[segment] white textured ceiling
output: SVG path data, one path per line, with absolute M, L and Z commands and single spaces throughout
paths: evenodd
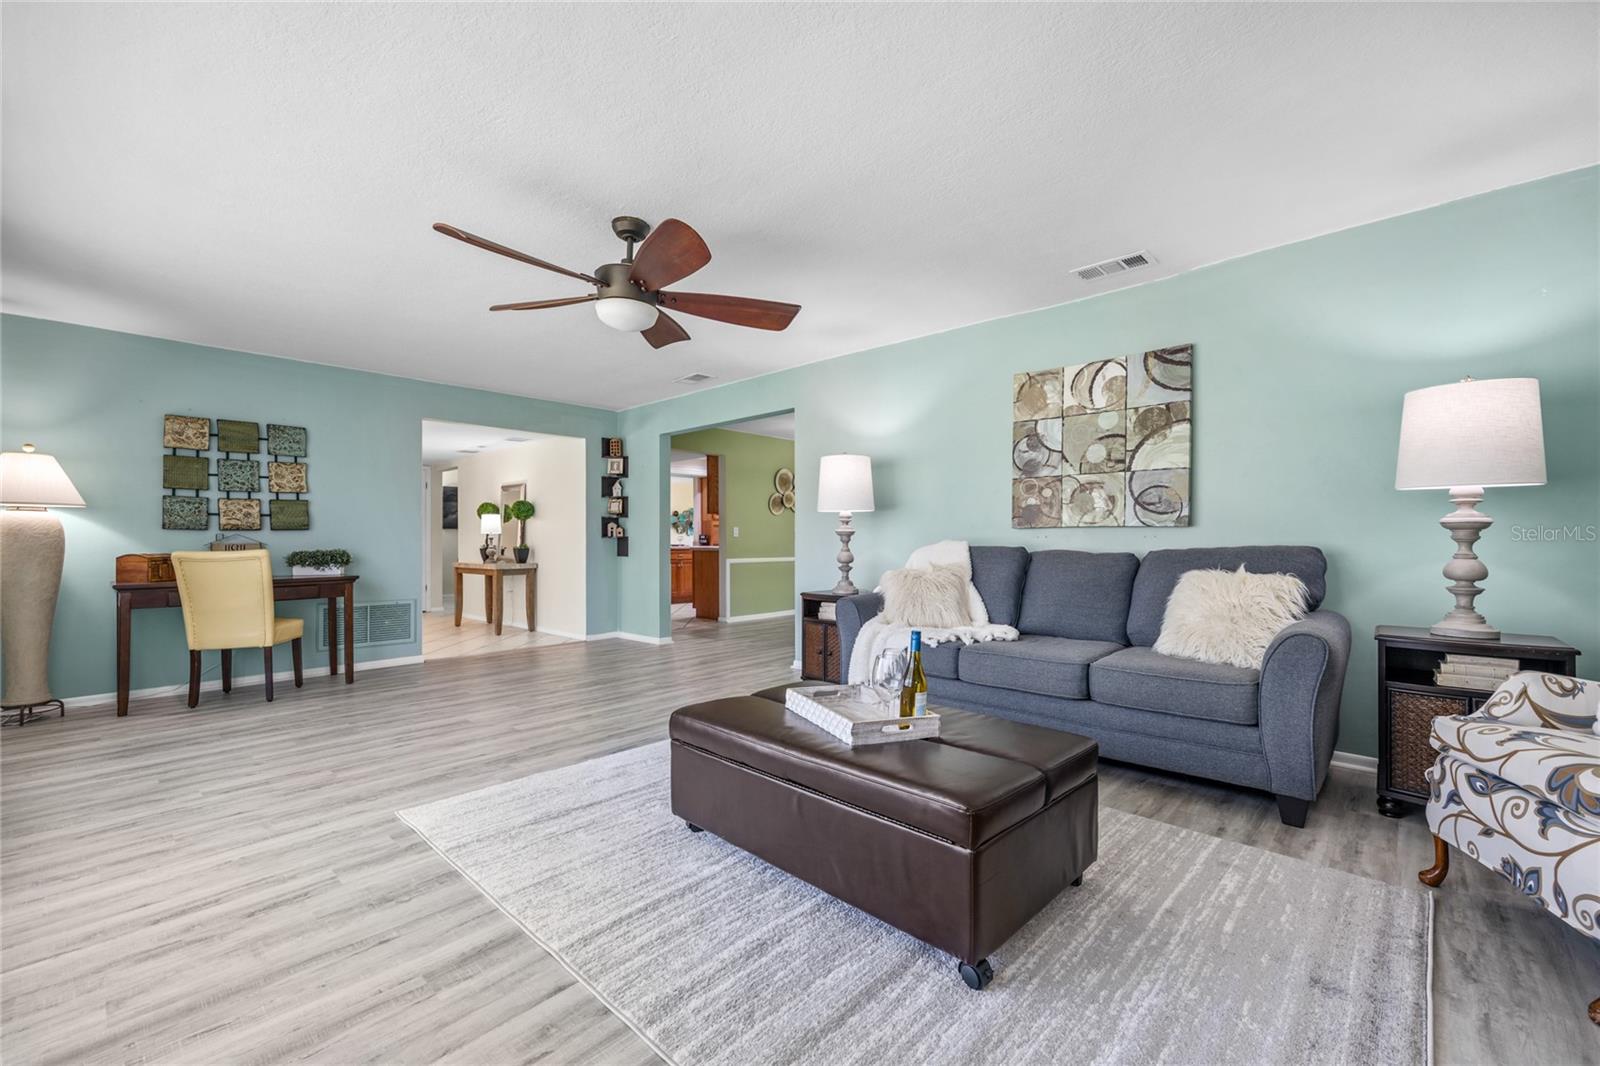
M 1081 297 L 1119 284 L 1078 282 L 1069 268 L 1145 248 L 1161 261 L 1124 285 L 1583 165 L 1600 158 L 1596 5 L 327 5 L 5 5 L 3 9 L 3 305 L 10 312 L 618 409 L 690 390 L 672 379 L 703 370 L 714 384 Z M 600 325 L 588 306 L 490 315 L 489 303 L 583 294 L 583 285 L 456 243 L 429 230 L 440 219 L 581 271 L 620 256 L 607 222 L 618 213 L 686 219 L 705 236 L 715 260 L 678 288 L 783 299 L 805 307 L 787 333 L 774 334 L 681 316 L 693 340 L 660 350 Z
M 467 456 L 515 446 L 536 439 L 547 439 L 554 435 L 478 425 L 423 419 L 421 437 L 421 462 L 425 464 L 456 462 Z

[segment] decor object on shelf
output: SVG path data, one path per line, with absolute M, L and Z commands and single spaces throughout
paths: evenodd
M 1241 566 L 1238 570 L 1196 569 L 1182 574 L 1166 605 L 1160 633 L 1153 647 L 1157 653 L 1195 661 L 1261 670 L 1266 650 L 1279 632 L 1304 617 L 1309 594 L 1303 581 L 1293 574 L 1250 574 Z
M 841 657 L 840 636 L 836 621 L 835 606 L 841 595 L 831 592 L 801 592 L 802 639 L 801 678 L 840 684 L 845 682 L 845 664 Z
M 1454 554 L 1443 570 L 1456 604 L 1430 631 L 1437 636 L 1495 640 L 1501 635 L 1473 606 L 1489 570 L 1475 554 L 1474 545 L 1493 520 L 1476 509 L 1487 487 L 1544 485 L 1546 477 L 1539 384 L 1535 378 L 1512 378 L 1477 381 L 1469 377 L 1459 382 L 1406 392 L 1403 405 L 1395 487 L 1400 490 L 1445 489 L 1457 510 L 1439 520 L 1457 546 Z
M 621 477 L 626 475 L 626 459 L 621 457 L 614 457 L 606 459 L 606 472 L 608 476 L 617 477 Z
M 842 545 L 836 557 L 841 576 L 832 591 L 840 595 L 854 595 L 858 590 L 849 577 L 854 557 L 850 544 L 854 531 L 851 527 L 852 515 L 857 512 L 869 512 L 875 510 L 870 457 L 856 454 L 835 454 L 821 457 L 819 466 L 817 511 L 838 513 L 840 524 L 835 531 Z
M 1458 686 L 1438 679 L 1446 661 L 1491 658 L 1516 664 L 1518 669 L 1565 676 L 1575 675 L 1578 649 L 1552 636 L 1505 634 L 1496 642 L 1434 636 L 1426 627 L 1377 626 L 1376 631 L 1378 666 L 1378 738 L 1376 800 L 1379 812 L 1389 817 L 1402 817 L 1410 807 L 1423 805 L 1427 799 L 1426 773 L 1436 756 L 1429 742 L 1435 717 L 1470 715 L 1488 699 L 1481 686 Z
M 523 497 L 512 502 L 507 510 L 510 518 L 518 523 L 518 543 L 514 550 L 514 558 L 519 564 L 528 562 L 530 551 L 527 541 L 527 522 L 535 516 L 536 510 L 534 505 Z
M 265 546 L 262 542 L 238 533 L 218 534 L 208 546 L 209 550 L 219 551 L 265 550 Z M 169 573 L 167 580 L 173 579 Z M 119 570 L 119 580 L 123 580 L 120 576 Z
M 480 558 L 487 563 L 499 553 L 493 540 L 501 535 L 503 526 L 502 510 L 499 504 L 490 501 L 486 501 L 479 504 L 475 511 L 480 521 L 480 532 L 484 537 L 484 543 L 480 548 Z
M 596 293 L 591 295 L 493 305 L 491 311 L 543 309 L 593 302 L 599 320 L 616 330 L 641 333 L 653 349 L 690 338 L 688 333 L 659 307 L 665 305 L 685 313 L 742 326 L 782 331 L 800 310 L 798 305 L 739 297 L 670 291 L 664 289 L 705 266 L 712 256 L 702 238 L 689 225 L 670 217 L 654 228 L 638 217 L 618 216 L 611 223 L 614 234 L 626 244 L 627 252 L 619 262 L 603 264 L 590 274 L 569 270 L 443 223 L 436 223 L 433 230 L 473 246 L 593 285 Z M 643 241 L 635 256 L 634 245 Z
M 1014 375 L 1012 399 L 1012 527 L 1019 528 L 1108 526 L 1179 527 L 1190 523 L 1193 346 L 1188 344 L 1065 367 Z
M 600 439 L 600 452 L 605 472 L 600 481 L 600 495 L 606 502 L 606 514 L 599 517 L 599 531 L 601 536 L 615 543 L 618 558 L 629 555 L 626 530 L 617 519 L 628 515 L 628 505 L 622 481 L 628 476 L 628 460 L 624 453 L 622 438 L 604 437 Z
M 84 508 L 86 504 L 57 460 L 25 443 L 21 451 L 0 453 L 0 526 L 0 641 L 3 645 L 4 686 L 0 710 L 16 712 L 19 727 L 42 708 L 54 705 L 64 716 L 64 703 L 51 695 L 48 674 L 49 647 L 64 558 L 64 533 L 60 520 L 48 512 L 50 508 Z
M 303 549 L 289 552 L 284 560 L 290 567 L 292 576 L 318 576 L 322 575 L 339 576 L 344 574 L 346 567 L 352 562 L 352 555 L 345 549 Z
M 1429 740 L 1439 757 L 1427 771 L 1427 824 L 1434 838 L 1434 865 L 1418 873 L 1421 883 L 1437 888 L 1448 874 L 1451 845 L 1505 878 L 1517 894 L 1533 898 L 1549 913 L 1594 940 L 1600 939 L 1600 808 L 1592 783 L 1600 752 L 1597 718 L 1600 713 L 1600 682 L 1528 670 L 1512 675 L 1470 715 L 1433 718 Z M 1600 1026 L 1600 997 L 1587 1004 L 1589 1020 Z

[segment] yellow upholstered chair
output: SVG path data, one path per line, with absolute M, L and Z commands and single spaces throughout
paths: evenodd
M 202 650 L 220 650 L 223 692 L 231 692 L 232 649 L 261 648 L 267 701 L 273 700 L 272 646 L 286 642 L 291 644 L 295 687 L 303 685 L 302 656 L 303 619 L 275 617 L 270 555 L 264 550 L 218 552 L 209 550 L 171 553 L 190 653 L 189 707 L 198 706 Z

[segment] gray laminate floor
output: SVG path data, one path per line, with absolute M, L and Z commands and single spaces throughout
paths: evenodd
M 619 641 L 564 644 L 366 672 L 353 687 L 324 676 L 265 705 L 254 688 L 211 694 L 192 712 L 176 696 L 136 703 L 129 718 L 86 710 L 0 734 L 0 1055 L 6 1063 L 169 1062 L 649 1062 L 651 1054 L 557 965 L 392 815 L 395 810 L 660 738 L 670 709 L 691 699 L 740 692 L 790 676 L 792 622 L 684 628 L 663 648 Z M 1490 872 L 1459 860 L 1438 896 L 1435 1006 L 1438 1062 L 1600 1062 L 1600 1031 L 1583 1020 L 1583 1004 L 1600 993 L 1600 949 L 1510 894 Z M 1283 828 L 1266 796 L 1113 765 L 1103 771 L 1104 804 L 1402 885 L 1430 858 L 1420 816 L 1392 822 L 1373 810 L 1370 779 L 1336 772 L 1304 831 Z

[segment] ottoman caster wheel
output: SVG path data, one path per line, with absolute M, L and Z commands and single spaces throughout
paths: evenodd
M 991 982 L 994 974 L 992 967 L 987 959 L 983 959 L 972 965 L 964 963 L 959 964 L 958 968 L 960 975 L 969 988 L 976 991 L 981 991 Z
M 688 830 L 692 833 L 700 833 L 704 831 L 702 828 L 692 823 L 686 821 L 685 824 Z

